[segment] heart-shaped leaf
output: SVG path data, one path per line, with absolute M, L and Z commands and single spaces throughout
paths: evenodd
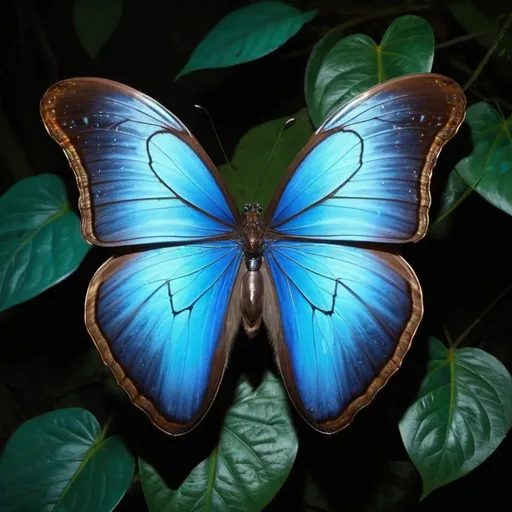
M 92 58 L 96 57 L 101 49 L 109 40 L 120 21 L 123 9 L 123 0 L 74 0 L 73 5 L 73 18 L 76 32 L 83 47 Z
M 152 466 L 139 459 L 141 480 L 148 507 L 150 512 L 224 511 L 259 512 L 268 504 L 284 483 L 293 465 L 297 453 L 298 443 L 289 412 L 287 396 L 280 381 L 268 372 L 256 390 L 245 379 L 240 382 L 233 405 L 227 413 L 218 445 L 207 459 L 200 463 L 189 475 L 177 490 L 170 489 Z
M 379 46 L 368 35 L 356 34 L 344 38 L 332 47 L 325 57 L 314 79 L 314 88 L 309 87 L 308 104 L 310 116 L 315 126 L 319 126 L 329 114 L 348 100 L 371 87 L 386 80 L 408 74 L 431 71 L 434 53 L 434 39 L 433 32 L 427 21 L 420 17 L 412 15 L 397 18 L 386 31 Z M 306 83 L 310 84 L 313 79 L 306 75 Z M 307 72 L 314 73 L 316 68 L 312 67 Z
M 70 210 L 64 185 L 58 176 L 50 174 L 44 174 L 24 179 L 12 186 L 0 199 L 0 312 L 16 304 L 29 300 L 60 281 L 73 272 L 80 264 L 90 247 L 82 238 L 79 217 Z
M 406 412 L 399 425 L 402 438 L 411 459 L 419 471 L 423 481 L 423 497 L 437 488 L 463 476 L 486 460 L 498 446 L 512 426 L 512 378 L 506 368 L 490 354 L 476 348 L 448 349 L 437 338 L 429 338 L 429 368 L 420 390 L 418 398 Z
M 300 30 L 304 24 L 312 20 L 317 14 L 316 10 L 309 11 L 304 13 L 289 5 L 279 2 L 259 2 L 235 10 L 222 19 L 205 37 L 196 48 L 186 64 L 177 76 L 176 80 L 186 74 L 199 69 L 219 68 L 232 66 L 258 59 L 272 52 L 284 44 Z
M 230 167 L 226 164 L 219 166 L 219 171 L 236 201 L 238 207 L 242 208 L 245 203 L 256 200 L 264 207 L 268 205 L 276 189 L 286 170 L 312 134 L 312 127 L 306 109 L 302 109 L 293 116 L 266 122 L 253 128 L 242 137 L 235 150 Z M 295 118 L 295 123 L 287 128 L 280 139 L 273 155 L 272 151 L 286 123 L 291 117 Z
M 342 31 L 339 27 L 335 27 L 328 32 L 325 36 L 316 43 L 311 52 L 306 67 L 304 84 L 306 101 L 310 113 L 314 107 L 315 99 L 315 87 L 317 78 L 325 58 L 334 45 L 342 39 L 343 35 Z
M 456 171 L 470 187 L 474 189 L 489 202 L 512 216 L 512 115 L 506 121 L 497 110 L 486 102 L 479 102 L 467 108 L 466 121 L 470 125 L 473 150 L 471 154 L 459 162 L 456 166 Z
M 459 175 L 459 174 L 455 169 L 448 175 L 448 179 L 444 187 L 436 217 L 430 226 L 429 233 L 433 232 L 464 200 L 470 194 L 472 189 L 468 185 Z
M 31 419 L 18 428 L 7 444 L 0 460 L 0 509 L 12 512 L 60 511 L 87 512 L 108 512 L 114 509 L 130 485 L 134 469 L 134 459 L 117 436 L 107 438 L 93 415 L 84 409 L 70 408 L 57 410 Z

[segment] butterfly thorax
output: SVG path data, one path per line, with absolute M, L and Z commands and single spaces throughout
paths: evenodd
M 245 257 L 246 271 L 242 279 L 240 292 L 242 316 L 245 330 L 249 338 L 253 338 L 259 330 L 262 321 L 263 299 L 263 279 L 260 271 L 264 241 L 264 224 L 261 219 L 262 209 L 258 203 L 245 204 L 243 211 L 244 219 L 242 226 L 240 238 Z
M 264 242 L 264 224 L 261 218 L 262 209 L 258 203 L 253 204 L 246 204 L 243 210 L 244 220 L 241 229 L 241 238 L 242 248 L 247 259 L 259 259 L 262 253 Z

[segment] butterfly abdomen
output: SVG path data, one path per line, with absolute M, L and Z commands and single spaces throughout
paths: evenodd
M 259 269 L 261 265 L 261 258 L 256 259 L 246 259 L 247 271 L 242 278 L 241 287 L 241 291 L 240 295 L 242 316 L 245 331 L 248 337 L 252 338 L 256 336 L 259 330 L 262 320 L 264 287 L 263 286 L 263 279 Z
M 262 254 L 264 239 L 264 225 L 260 218 L 262 211 L 261 206 L 257 203 L 247 203 L 244 208 L 243 213 L 245 217 L 241 232 L 241 238 L 242 246 L 245 256 L 245 261 L 247 270 L 242 279 L 240 294 L 242 317 L 245 331 L 248 337 L 252 338 L 256 336 L 258 332 L 262 321 L 263 303 L 263 295 L 264 291 L 263 280 L 260 270 L 262 262 Z

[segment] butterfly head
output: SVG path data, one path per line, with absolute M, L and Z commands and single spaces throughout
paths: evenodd
M 259 203 L 246 203 L 243 208 L 242 210 L 242 214 L 246 217 L 247 217 L 251 214 L 256 214 L 257 218 L 261 216 L 263 212 L 263 209 Z

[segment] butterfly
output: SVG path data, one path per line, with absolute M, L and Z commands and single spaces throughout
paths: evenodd
M 76 78 L 55 83 L 41 99 L 41 115 L 49 135 L 62 147 L 75 174 L 80 193 L 79 204 L 83 237 L 91 244 L 132 249 L 105 262 L 91 279 L 85 302 L 85 325 L 104 361 L 120 385 L 158 428 L 174 436 L 192 430 L 206 415 L 218 391 L 234 338 L 241 325 L 252 338 L 264 324 L 274 347 L 277 363 L 289 396 L 302 417 L 319 432 L 334 433 L 349 425 L 357 412 L 368 404 L 401 364 L 421 320 L 423 307 L 421 287 L 413 270 L 392 248 L 424 238 L 428 225 L 431 174 L 441 149 L 456 133 L 465 116 L 465 95 L 455 81 L 437 74 L 415 74 L 386 81 L 349 100 L 325 120 L 287 170 L 265 213 L 258 203 L 249 203 L 239 212 L 213 163 L 183 123 L 154 99 L 123 84 L 100 78 Z

